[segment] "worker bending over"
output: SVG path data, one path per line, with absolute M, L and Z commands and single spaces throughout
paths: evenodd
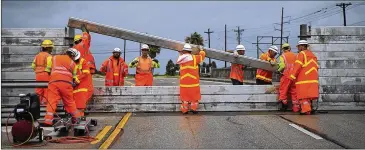
M 132 68 L 136 67 L 135 84 L 135 86 L 152 86 L 153 82 L 153 79 L 152 68 L 159 68 L 160 66 L 160 65 L 157 59 L 152 59 L 148 54 L 149 50 L 149 46 L 145 44 L 143 44 L 141 48 L 142 54 L 142 56 L 136 57 L 129 65 L 130 68 Z
M 76 107 L 75 100 L 73 96 L 73 88 L 76 84 L 72 81 L 76 75 L 75 64 L 74 60 L 79 59 L 80 55 L 79 56 L 76 49 L 71 48 L 66 51 L 66 54 L 61 55 L 57 55 L 52 58 L 52 67 L 49 84 L 48 85 L 48 102 L 46 110 L 45 120 L 44 125 L 49 126 L 53 125 L 53 120 L 55 111 L 57 107 L 58 101 L 62 99 L 63 104 L 66 112 L 72 114 L 72 123 L 74 124 L 79 123 L 80 114 Z
M 52 58 L 51 52 L 52 52 L 54 46 L 52 41 L 50 40 L 44 40 L 41 45 L 41 52 L 36 55 L 32 63 L 32 67 L 36 75 L 36 81 L 49 81 L 49 76 L 51 72 Z M 47 102 L 47 88 L 36 88 L 35 91 L 38 96 L 39 96 L 40 102 L 42 104 L 46 104 Z
M 76 108 L 80 111 L 80 115 L 84 117 L 84 113 L 86 106 L 87 102 L 91 99 L 93 92 L 92 75 L 91 75 L 89 67 L 86 60 L 84 58 L 78 57 L 80 58 L 75 58 L 75 62 L 76 64 L 75 68 L 76 72 L 76 77 L 75 75 L 74 80 L 77 84 L 75 88 L 74 86 L 73 95 L 75 100 Z M 76 50 L 76 56 L 80 56 L 80 52 Z
M 206 54 L 202 48 L 203 47 L 200 47 L 200 51 L 198 55 L 193 55 L 192 53 L 192 49 L 190 44 L 185 44 L 182 50 L 183 51 L 179 51 L 179 56 L 176 63 L 180 65 L 180 99 L 182 103 L 180 108 L 183 114 L 184 114 L 188 113 L 189 107 L 189 102 L 190 104 L 190 108 L 193 112 L 196 115 L 199 103 L 200 99 L 201 101 L 200 84 L 199 69 L 198 65 L 202 62 L 204 61 L 205 57 Z
M 257 69 L 256 76 L 256 84 L 259 85 L 271 85 L 272 83 L 272 75 L 273 73 L 274 72 L 261 69 Z M 278 48 L 275 46 L 271 46 L 268 51 L 269 52 L 261 54 L 260 59 L 268 62 L 272 65 L 274 65 L 276 64 L 276 60 L 275 57 L 278 52 Z
M 282 104 L 282 108 L 281 109 L 285 111 L 288 107 L 288 94 L 290 94 L 292 102 L 293 107 L 292 108 L 293 112 L 298 112 L 300 108 L 299 103 L 296 96 L 296 88 L 295 83 L 291 82 L 289 73 L 293 70 L 296 57 L 296 56 L 292 51 L 291 53 L 291 49 L 290 44 L 286 43 L 282 45 L 282 48 L 284 53 L 279 57 L 280 61 L 278 70 L 276 70 L 282 74 L 280 81 L 279 96 L 279 100 Z
M 81 56 L 80 57 L 85 59 L 90 68 L 90 73 L 93 74 L 95 73 L 96 69 L 94 58 L 90 50 L 91 36 L 89 33 L 88 28 L 87 30 L 86 25 L 83 24 L 81 25 L 82 35 L 75 35 L 74 38 L 74 44 L 76 44 L 72 47 L 76 49 L 80 52 Z
M 296 58 L 294 65 L 294 67 L 290 74 L 290 79 L 294 82 L 295 82 L 297 94 L 297 98 L 300 102 L 301 110 L 301 114 L 305 114 L 310 115 L 312 110 L 311 105 L 311 101 L 317 99 L 318 99 L 319 95 L 318 80 L 318 70 L 319 66 L 317 61 L 317 57 L 308 49 L 308 42 L 305 40 L 300 40 L 297 45 L 299 53 Z
M 124 86 L 124 79 L 128 74 L 128 67 L 126 63 L 124 62 L 123 58 L 120 57 L 121 52 L 120 48 L 115 48 L 113 51 L 113 56 L 111 56 L 106 60 L 103 63 L 100 69 L 100 70 L 102 73 L 106 73 L 105 82 L 105 86 Z
M 243 85 L 244 71 L 245 66 L 244 66 L 241 64 L 239 64 L 231 63 L 230 79 L 231 79 L 233 85 Z M 243 45 L 238 45 L 236 48 L 235 52 L 234 50 L 234 56 L 237 57 L 240 55 L 244 55 L 245 53 L 245 47 Z

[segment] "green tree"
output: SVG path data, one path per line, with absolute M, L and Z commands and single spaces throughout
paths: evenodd
M 156 57 L 160 52 L 161 51 L 161 47 L 153 45 L 148 45 L 150 49 L 149 54 L 149 55 L 152 59 Z
M 204 40 L 203 38 L 199 33 L 195 32 L 193 33 L 189 36 L 185 38 L 185 42 L 188 43 L 196 45 L 200 45 L 204 46 Z
M 172 60 L 170 59 L 167 64 L 166 67 L 166 75 L 173 76 L 176 74 L 176 67 Z

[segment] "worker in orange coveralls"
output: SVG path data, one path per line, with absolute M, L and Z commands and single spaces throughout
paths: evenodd
M 290 72 L 290 79 L 296 84 L 297 98 L 300 102 L 301 110 L 301 114 L 311 115 L 311 109 L 312 111 L 311 105 L 311 101 L 317 99 L 318 99 L 319 95 L 318 72 L 319 64 L 318 66 L 317 58 L 308 48 L 308 42 L 305 40 L 300 40 L 298 43 L 297 48 L 298 46 L 299 53 L 296 58 L 294 65 L 294 69 Z
M 90 72 L 90 70 L 86 60 L 85 59 L 80 57 L 81 58 L 76 59 L 75 61 L 76 65 L 75 70 L 76 68 L 76 75 L 73 79 L 77 82 L 75 83 L 80 83 L 74 88 L 73 92 L 74 100 L 75 98 L 76 107 L 80 112 L 81 116 L 84 116 L 84 112 L 86 107 L 87 102 L 91 99 L 93 93 L 93 89 L 92 76 Z M 80 53 L 81 52 L 77 51 L 77 55 L 80 55 Z
M 272 83 L 272 75 L 273 73 L 274 72 L 261 69 L 257 69 L 256 76 L 256 84 L 259 85 L 271 85 Z M 268 62 L 273 65 L 276 65 L 276 61 L 275 57 L 278 52 L 278 48 L 275 46 L 271 46 L 268 51 L 269 52 L 261 54 L 260 59 Z
M 119 48 L 115 48 L 113 51 L 113 56 L 104 61 L 100 69 L 100 70 L 102 73 L 106 73 L 105 82 L 105 86 L 124 86 L 124 79 L 128 74 L 128 67 L 126 63 L 124 62 L 123 58 L 120 57 L 121 51 L 121 49 Z
M 63 104 L 66 112 L 72 114 L 72 124 L 76 124 L 80 122 L 80 114 L 76 107 L 75 101 L 73 95 L 73 90 L 76 85 L 73 80 L 76 75 L 76 71 L 75 67 L 76 67 L 74 60 L 79 59 L 80 55 L 79 56 L 76 49 L 71 48 L 66 51 L 66 54 L 62 55 L 57 55 L 53 57 L 52 62 L 52 67 L 48 89 L 48 101 L 44 124 L 45 126 L 49 126 L 53 125 L 54 114 L 57 107 L 58 101 L 62 99 Z
M 291 82 L 289 73 L 293 70 L 294 66 L 294 63 L 296 59 L 296 54 L 293 53 L 289 44 L 287 43 L 286 43 L 282 45 L 282 48 L 284 52 L 279 58 L 280 60 L 279 67 L 277 71 L 281 73 L 282 75 L 280 81 L 279 96 L 279 100 L 281 104 L 281 110 L 283 111 L 287 110 L 288 106 L 288 94 L 290 94 L 292 102 L 293 107 L 292 108 L 293 112 L 297 112 L 301 109 L 300 108 L 299 102 L 296 95 L 296 88 L 295 83 Z
M 32 63 L 32 67 L 36 75 L 36 81 L 49 81 L 49 76 L 51 72 L 52 58 L 51 52 L 52 52 L 54 46 L 52 41 L 50 40 L 44 40 L 41 45 L 41 52 L 35 56 L 35 57 Z M 40 103 L 42 104 L 46 104 L 47 102 L 47 88 L 36 88 L 35 91 L 38 96 L 39 94 Z
M 148 45 L 144 44 L 143 44 L 141 48 L 142 52 L 142 56 L 140 56 L 134 59 L 129 65 L 130 68 L 135 68 L 136 66 L 135 85 L 136 86 L 152 86 L 153 84 L 153 79 L 152 68 L 159 68 L 160 66 L 160 65 L 157 59 L 152 59 L 148 54 L 149 50 L 150 50 Z
M 87 62 L 90 68 L 90 73 L 93 74 L 95 73 L 96 69 L 94 58 L 90 50 L 91 37 L 88 30 L 87 31 L 86 25 L 82 24 L 81 27 L 82 33 L 83 31 L 82 35 L 75 35 L 74 38 L 74 44 L 76 44 L 72 47 L 76 49 L 80 52 L 81 56 L 81 58 L 84 58 Z
M 231 63 L 230 79 L 231 79 L 233 85 L 243 85 L 244 73 L 244 68 L 246 67 L 241 64 L 239 64 Z M 243 45 L 238 45 L 236 48 L 235 52 L 234 50 L 234 56 L 237 57 L 240 55 L 244 55 L 245 53 L 245 47 Z
M 192 52 L 192 48 L 190 44 L 185 44 L 182 50 L 183 51 L 179 51 L 179 56 L 176 63 L 180 65 L 180 99 L 182 103 L 180 108 L 183 114 L 187 114 L 189 109 L 189 102 L 190 104 L 190 108 L 194 114 L 196 114 L 198 108 L 199 102 L 201 99 L 200 85 L 199 66 L 198 68 L 199 63 L 203 62 L 206 54 L 202 48 L 203 47 L 200 47 L 200 51 L 198 55 L 193 55 Z

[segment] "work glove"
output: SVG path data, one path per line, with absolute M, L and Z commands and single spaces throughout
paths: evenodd
M 85 24 L 82 24 L 81 26 L 81 30 L 84 32 L 90 33 L 89 32 L 87 29 Z
M 132 65 L 136 65 L 134 64 L 138 63 L 138 60 L 135 60 L 131 62 Z
M 234 51 L 233 55 L 235 56 L 233 57 L 238 57 L 239 55 L 237 51 Z
M 272 66 L 276 65 L 276 62 L 271 60 L 269 62 Z
M 74 89 L 77 85 L 75 82 L 72 82 L 72 86 Z
M 199 44 L 198 49 L 201 51 L 205 51 L 204 47 L 200 45 Z
M 159 63 L 160 62 L 156 59 L 151 60 L 155 62 L 155 63 Z

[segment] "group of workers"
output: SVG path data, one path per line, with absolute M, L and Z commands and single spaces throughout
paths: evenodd
M 289 44 L 287 43 L 282 45 L 283 54 L 279 57 L 280 63 L 277 63 L 277 60 L 275 58 L 278 52 L 278 48 L 275 46 L 271 46 L 266 53 L 261 54 L 260 59 L 268 62 L 272 65 L 278 65 L 278 70 L 275 72 L 281 74 L 279 92 L 279 101 L 282 107 L 281 110 L 286 110 L 288 107 L 288 96 L 289 94 L 292 101 L 292 108 L 293 112 L 300 112 L 302 114 L 310 115 L 312 110 L 311 101 L 319 98 L 318 75 L 318 70 L 319 66 L 317 61 L 317 57 L 309 49 L 309 43 L 305 40 L 300 40 L 297 45 L 298 50 L 298 54 L 293 53 Z M 232 63 L 231 68 L 230 77 L 233 85 L 243 85 L 244 71 L 244 66 L 240 64 L 236 64 Z M 261 69 L 257 69 L 256 74 L 256 85 L 272 85 L 272 79 L 273 71 L 269 71 Z M 245 55 L 245 47 L 239 44 L 234 52 L 234 56 Z
M 54 117 L 59 100 L 62 100 L 65 109 L 67 113 L 71 114 L 73 124 L 79 123 L 84 115 L 84 113 L 87 103 L 91 99 L 94 89 L 92 75 L 96 73 L 96 68 L 94 58 L 90 50 L 91 37 L 85 25 L 81 25 L 82 35 L 75 35 L 74 40 L 74 47 L 67 49 L 62 55 L 51 55 L 54 47 L 52 40 L 44 40 L 41 45 L 41 52 L 36 55 L 32 63 L 32 67 L 36 75 L 36 81 L 48 81 L 48 88 L 36 88 L 35 91 L 40 98 L 41 104 L 46 104 L 46 112 L 44 126 L 52 126 L 54 123 Z M 128 74 L 128 67 L 136 68 L 136 74 L 135 78 L 136 82 L 136 86 L 152 86 L 153 80 L 152 69 L 161 67 L 157 59 L 151 59 L 148 54 L 149 50 L 149 45 L 142 44 L 142 56 L 135 58 L 128 66 L 121 56 L 120 58 L 121 51 L 118 47 L 113 50 L 113 55 L 104 61 L 100 69 L 100 72 L 106 75 L 105 80 L 105 86 L 124 86 L 124 79 Z
M 85 25 L 81 25 L 81 29 L 83 33 L 74 37 L 74 46 L 61 55 L 51 55 L 54 46 L 51 40 L 44 40 L 41 45 L 41 52 L 35 56 L 32 66 L 36 75 L 36 81 L 48 81 L 48 88 L 36 88 L 36 92 L 40 97 L 41 102 L 47 106 L 45 118 L 45 126 L 51 126 L 54 122 L 53 120 L 59 100 L 62 100 L 65 110 L 72 115 L 72 123 L 78 123 L 83 116 L 88 100 L 90 100 L 94 91 L 93 84 L 92 74 L 96 73 L 95 61 L 90 49 L 91 36 Z M 286 43 L 282 45 L 283 53 L 280 57 L 279 67 L 277 72 L 283 75 L 280 80 L 280 92 L 279 100 L 282 104 L 287 109 L 288 101 L 287 95 L 291 95 L 294 113 L 301 110 L 301 114 L 310 114 L 311 110 L 311 100 L 318 99 L 318 69 L 317 58 L 308 48 L 308 42 L 304 40 L 300 40 L 297 45 L 299 52 L 297 55 L 292 52 L 289 44 Z M 101 73 L 105 74 L 105 86 L 124 86 L 124 79 L 128 74 L 128 67 L 132 68 L 136 68 L 135 82 L 135 86 L 152 86 L 153 80 L 152 69 L 161 67 L 157 59 L 153 59 L 148 55 L 150 46 L 143 44 L 141 48 L 142 52 L 142 56 L 135 58 L 128 66 L 121 56 L 121 48 L 116 48 L 112 51 L 113 55 L 103 62 L 100 69 Z M 204 61 L 206 53 L 202 47 L 198 47 L 199 52 L 194 54 L 191 44 L 185 44 L 183 49 L 179 50 L 179 56 L 176 63 L 180 65 L 180 95 L 181 105 L 180 109 L 184 115 L 190 110 L 195 114 L 201 99 L 199 69 L 199 64 Z M 233 85 L 243 85 L 244 70 L 245 66 L 238 64 L 232 64 L 230 76 Z M 273 72 L 261 69 L 257 69 L 256 78 L 257 85 L 265 85 L 272 84 L 272 76 Z M 275 58 L 279 49 L 275 46 L 271 46 L 267 53 L 263 53 L 259 58 L 273 65 L 278 64 Z M 239 44 L 234 52 L 235 57 L 245 54 L 245 47 Z

